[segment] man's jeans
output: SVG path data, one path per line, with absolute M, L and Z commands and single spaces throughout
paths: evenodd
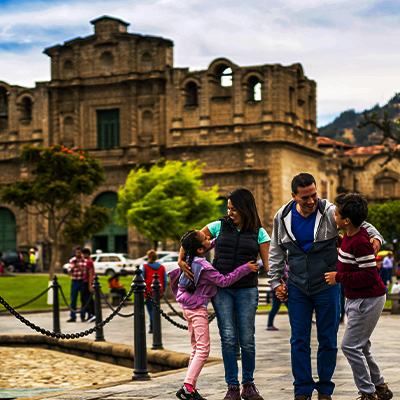
M 296 287 L 290 284 L 288 301 L 289 307 L 289 316 L 291 328 L 291 351 L 292 371 L 294 378 L 294 395 L 301 394 L 311 396 L 314 389 L 321 393 L 332 395 L 335 385 L 331 380 L 336 366 L 337 350 L 337 333 L 339 324 L 340 310 L 340 286 L 336 285 L 316 294 L 308 296 L 301 291 Z M 312 318 L 314 309 L 316 317 L 317 338 L 319 343 L 317 355 L 317 369 L 319 381 L 315 383 L 312 377 L 311 354 L 310 340 L 311 332 Z
M 77 303 L 78 293 L 80 294 L 81 302 L 82 303 L 82 293 L 83 283 L 84 285 L 83 279 L 81 280 L 71 280 L 71 308 L 74 310 L 78 309 L 77 308 Z M 71 319 L 75 320 L 76 316 L 75 312 L 70 311 L 70 315 Z M 84 311 L 80 314 L 82 321 L 85 317 L 85 311 Z M 82 308 L 85 305 L 83 304 L 82 304 Z
M 236 314 L 241 351 L 242 369 L 242 383 L 252 383 L 254 380 L 253 375 L 255 367 L 255 316 L 258 303 L 258 287 L 233 289 L 227 288 L 218 288 L 217 293 L 212 299 L 212 303 L 216 314 L 221 340 L 221 345 L 225 371 L 225 379 L 228 386 L 235 385 L 239 385 L 238 376 L 238 365 L 236 355 L 237 336 L 235 320 Z

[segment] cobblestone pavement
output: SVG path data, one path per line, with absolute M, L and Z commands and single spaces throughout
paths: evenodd
M 152 374 L 152 379 L 148 381 L 131 381 L 132 371 L 128 369 L 58 353 L 39 350 L 41 364 L 34 368 L 28 366 L 26 370 L 17 368 L 24 356 L 15 359 L 14 375 L 25 375 L 27 384 L 31 379 L 31 388 L 35 385 L 41 376 L 52 376 L 57 377 L 59 389 L 81 387 L 67 392 L 54 392 L 44 396 L 49 399 L 77 399 L 81 400 L 98 399 L 159 399 L 174 399 L 176 391 L 182 383 L 185 375 L 185 370 Z M 256 349 L 257 353 L 255 377 L 255 382 L 265 400 L 274 400 L 293 399 L 293 380 L 290 367 L 290 329 L 287 314 L 283 313 L 277 315 L 275 323 L 281 330 L 273 332 L 265 331 L 267 316 L 263 314 L 256 314 Z M 372 338 L 372 350 L 385 378 L 395 393 L 394 400 L 400 396 L 400 364 L 398 339 L 400 316 L 383 314 Z M 226 390 L 223 367 L 219 362 L 204 368 L 198 382 L 198 388 L 201 394 L 209 400 L 221 400 Z M 354 400 L 358 396 L 350 368 L 340 349 L 334 379 L 336 386 L 334 400 Z M 106 341 L 128 344 L 133 344 L 133 319 L 116 318 L 103 330 Z M 163 344 L 166 349 L 189 353 L 190 345 L 187 331 L 180 330 L 163 320 Z M 13 334 L 33 333 L 11 315 L 0 317 L 0 334 Z M 52 329 L 52 314 L 25 314 L 26 318 L 46 329 Z M 210 324 L 211 334 L 211 356 L 221 357 L 219 338 L 216 321 Z M 86 330 L 88 325 L 83 323 L 65 324 L 69 313 L 62 313 L 61 328 L 64 333 L 76 332 Z M 13 361 L 5 367 L 3 357 L 0 352 L 1 364 L 0 387 L 5 388 L 7 378 L 4 371 L 8 371 Z M 316 372 L 315 356 L 317 344 L 315 327 L 312 336 L 313 367 Z M 10 357 L 21 353 L 23 349 L 7 349 Z M 80 368 L 92 372 L 87 379 L 82 377 Z M 73 364 L 64 365 L 57 361 L 57 356 L 61 362 L 67 362 L 67 358 L 72 357 Z M 341 325 L 339 332 L 339 345 L 345 327 Z M 151 347 L 151 335 L 147 335 L 147 347 Z M 103 318 L 109 314 L 103 310 Z M 0 398 L 7 398 L 2 396 L 2 389 L 0 389 Z M 105 381 L 111 377 L 111 384 Z M 52 381 L 51 387 L 57 387 Z M 64 375 L 66 368 L 69 375 Z M 94 339 L 94 334 L 88 337 Z

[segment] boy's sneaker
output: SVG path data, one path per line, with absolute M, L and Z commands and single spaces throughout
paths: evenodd
M 363 393 L 359 392 L 360 395 L 361 396 L 356 399 L 359 400 L 378 400 L 378 396 L 374 393 L 373 394 Z
M 184 384 L 178 391 L 177 390 L 176 397 L 182 400 L 195 399 L 195 391 L 189 392 Z
M 243 383 L 243 387 L 242 391 L 241 396 L 243 400 L 263 400 L 262 396 L 259 393 L 254 383 L 254 382 L 250 383 Z
M 306 395 L 295 395 L 294 400 L 311 400 L 311 397 Z
M 375 392 L 379 400 L 387 400 L 392 399 L 393 395 L 392 391 L 388 388 L 388 385 L 386 381 L 384 384 L 376 386 L 375 388 L 376 390 L 376 392 Z
M 241 400 L 240 389 L 241 388 L 237 385 L 231 385 L 233 386 L 228 386 L 228 389 L 226 394 L 223 400 Z

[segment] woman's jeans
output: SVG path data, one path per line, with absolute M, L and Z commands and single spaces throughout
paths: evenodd
M 149 328 L 151 332 L 153 329 L 153 304 L 148 296 L 147 298 L 146 296 L 145 303 L 149 316 Z
M 319 393 L 332 395 L 335 385 L 331 380 L 336 366 L 337 350 L 337 333 L 339 324 L 340 308 L 340 285 L 334 285 L 325 290 L 312 295 L 307 295 L 293 285 L 289 285 L 289 295 L 288 299 L 289 309 L 289 316 L 291 328 L 291 351 L 292 371 L 294 378 L 294 394 L 312 396 L 313 390 L 316 389 Z M 310 339 L 311 335 L 312 317 L 315 309 L 318 345 L 317 360 L 317 369 L 319 381 L 315 382 L 312 375 L 311 353 Z
M 221 346 L 225 372 L 225 379 L 228 386 L 235 385 L 239 385 L 238 376 L 238 366 L 236 353 L 237 335 L 235 321 L 236 314 L 239 337 L 239 342 L 241 350 L 242 370 L 242 383 L 252 383 L 254 379 L 253 375 L 255 367 L 255 317 L 258 304 L 259 293 L 257 287 L 247 288 L 234 289 L 228 288 L 218 288 L 217 293 L 212 299 L 212 303 L 216 314 L 221 341 Z

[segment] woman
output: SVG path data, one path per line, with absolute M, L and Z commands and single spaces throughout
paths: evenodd
M 254 383 L 255 355 L 255 318 L 258 301 L 258 280 L 257 273 L 251 273 L 227 288 L 218 288 L 217 293 L 212 300 L 218 323 L 225 371 L 225 379 L 228 387 L 224 400 L 237 400 L 241 398 L 245 400 L 262 400 Z M 270 238 L 267 233 L 261 226 L 254 198 L 251 192 L 244 188 L 233 191 L 228 197 L 228 216 L 207 225 L 201 230 L 210 238 L 217 238 L 215 248 L 215 257 L 212 265 L 221 273 L 225 275 L 231 272 L 251 259 L 256 261 L 259 253 L 267 272 L 268 270 L 268 255 Z M 235 315 L 237 319 L 242 363 L 242 380 L 243 388 L 241 394 L 238 377 L 238 366 L 236 356 L 236 336 Z M 181 247 L 179 265 L 188 277 L 192 277 L 191 272 L 183 258 L 183 250 Z

